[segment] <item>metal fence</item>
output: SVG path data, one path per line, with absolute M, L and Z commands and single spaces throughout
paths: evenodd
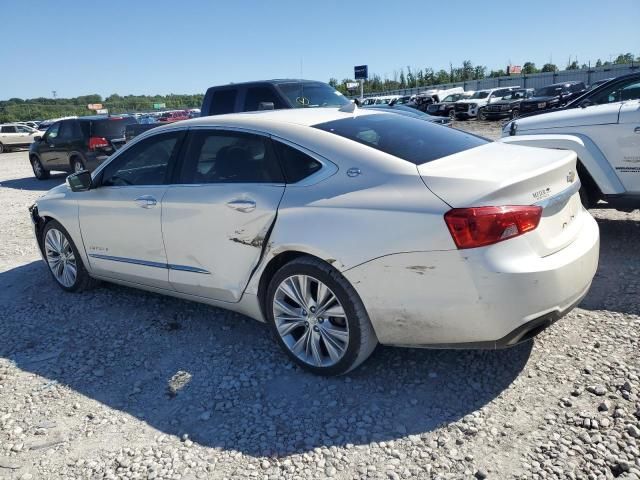
M 443 89 L 457 87 L 463 87 L 465 91 L 473 91 L 498 87 L 517 86 L 524 88 L 538 88 L 553 84 L 571 80 L 582 81 L 587 85 L 599 80 L 610 78 L 637 71 L 640 67 L 636 62 L 631 64 L 616 64 L 604 67 L 588 69 L 571 70 L 523 75 L 506 76 L 476 80 L 419 87 L 365 93 L 365 97 L 385 95 L 410 95 L 417 94 L 428 89 Z

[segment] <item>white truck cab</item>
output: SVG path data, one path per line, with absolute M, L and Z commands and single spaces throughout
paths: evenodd
M 520 88 L 519 86 L 511 86 L 507 87 L 481 90 L 476 91 L 470 98 L 458 101 L 454 107 L 455 117 L 458 119 L 465 119 L 477 117 L 483 120 L 483 108 L 490 103 L 497 101 L 508 95 L 513 90 Z

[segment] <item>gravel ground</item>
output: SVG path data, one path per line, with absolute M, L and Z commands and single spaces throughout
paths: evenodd
M 64 180 L 63 174 L 43 183 L 32 178 L 25 151 L 0 155 L 0 479 L 191 479 L 368 478 L 483 479 L 531 478 L 640 479 L 640 214 L 594 210 L 602 235 L 601 264 L 590 294 L 577 309 L 531 342 L 504 351 L 438 351 L 379 348 L 365 365 L 349 376 L 327 380 L 304 373 L 287 361 L 265 326 L 239 315 L 215 308 L 107 284 L 81 295 L 63 293 L 54 283 L 37 253 L 26 208 L 45 190 Z M 498 137 L 498 123 L 456 122 L 486 136 Z

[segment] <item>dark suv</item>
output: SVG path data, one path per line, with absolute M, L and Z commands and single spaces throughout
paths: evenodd
M 123 117 L 87 116 L 74 119 L 61 120 L 51 124 L 42 137 L 36 137 L 30 148 L 29 157 L 36 178 L 45 179 L 49 177 L 51 171 L 70 171 L 93 170 L 125 142 L 125 128 L 129 124 L 138 122 L 133 117 Z
M 206 92 L 201 110 L 201 116 L 206 116 L 239 112 L 245 112 L 269 109 L 284 109 L 314 107 L 340 107 L 350 102 L 342 94 L 327 84 L 316 81 L 285 79 L 275 80 L 259 81 L 211 87 Z
M 587 89 L 583 82 L 573 81 L 554 84 L 539 88 L 534 91 L 533 97 L 520 103 L 520 114 L 522 115 L 540 112 L 564 106 L 568 103 L 584 93 Z
M 526 89 L 521 89 L 513 90 L 509 95 L 502 97 L 502 99 L 487 105 L 484 110 L 485 118 L 489 120 L 493 119 L 510 118 L 517 118 L 520 113 L 520 106 L 523 101 L 532 97 L 534 90 L 530 88 Z

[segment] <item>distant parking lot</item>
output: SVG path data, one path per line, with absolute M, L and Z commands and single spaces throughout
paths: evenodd
M 64 181 L 64 173 L 42 182 L 34 178 L 25 151 L 0 155 L 0 474 L 0 479 L 139 478 L 195 479 L 212 478 L 342 478 L 639 478 L 640 466 L 640 212 L 592 211 L 602 229 L 601 262 L 591 292 L 579 307 L 532 342 L 504 351 L 440 351 L 379 348 L 368 362 L 347 377 L 324 379 L 303 372 L 287 361 L 264 325 L 224 310 L 108 284 L 81 295 L 63 293 L 51 279 L 33 241 L 27 207 L 45 191 Z M 457 121 L 454 126 L 491 138 L 499 138 L 501 122 Z

